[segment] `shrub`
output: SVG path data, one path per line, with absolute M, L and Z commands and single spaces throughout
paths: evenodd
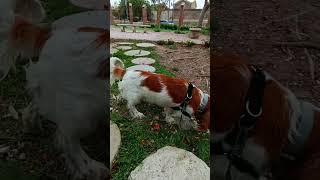
M 195 43 L 191 40 L 186 41 L 185 43 L 187 47 L 192 47 Z

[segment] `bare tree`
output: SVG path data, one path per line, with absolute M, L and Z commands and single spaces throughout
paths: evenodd
M 168 0 L 151 0 L 157 12 L 157 15 L 156 24 L 159 28 L 160 27 L 160 23 L 161 17 L 162 12 L 167 8 L 167 4 L 168 6 L 170 1 Z
M 205 14 L 208 10 L 210 6 L 210 2 L 209 4 L 208 0 L 205 0 L 205 3 L 203 8 L 200 14 L 199 20 L 198 23 L 198 27 L 202 27 L 203 21 Z

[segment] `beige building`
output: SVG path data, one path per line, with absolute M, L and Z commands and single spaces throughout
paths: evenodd
M 196 0 L 175 0 L 174 7 L 174 9 L 179 9 L 181 4 L 184 3 L 185 3 L 185 9 L 196 9 L 197 7 L 197 5 Z

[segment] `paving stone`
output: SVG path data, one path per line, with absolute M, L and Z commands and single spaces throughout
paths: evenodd
M 130 46 L 118 46 L 115 48 L 122 50 L 129 50 L 133 48 Z
M 127 68 L 128 72 L 130 70 L 138 70 L 151 72 L 155 72 L 157 70 L 153 67 L 148 65 L 136 65 L 134 66 L 129 67 Z
M 140 58 L 136 58 L 132 60 L 132 63 L 139 65 L 150 65 L 156 62 L 155 61 L 153 58 L 143 57 L 138 57 Z
M 148 179 L 157 180 L 167 179 L 174 180 L 210 180 L 210 170 L 206 163 L 197 157 L 192 153 L 185 150 L 169 146 L 167 146 L 160 149 L 143 160 L 143 162 L 130 173 L 129 180 L 150 180 Z
M 135 45 L 138 47 L 145 48 L 154 47 L 157 45 L 150 43 L 139 43 Z
M 145 50 L 132 50 L 125 52 L 125 55 L 130 56 L 139 57 L 143 56 L 147 56 L 150 55 L 150 52 Z

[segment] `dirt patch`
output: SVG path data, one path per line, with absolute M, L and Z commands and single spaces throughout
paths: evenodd
M 319 42 L 320 23 L 318 20 L 320 17 L 320 10 L 319 1 L 310 1 L 294 0 L 290 1 L 280 0 L 268 1 L 258 0 L 254 2 L 247 0 L 243 0 L 234 4 L 234 1 L 228 0 L 222 2 L 220 1 L 215 1 L 214 14 L 216 27 L 213 35 L 214 49 L 222 49 L 235 52 L 249 57 L 252 63 L 258 64 L 284 85 L 293 91 L 298 97 L 313 102 L 320 107 L 320 50 L 307 48 L 307 52 L 303 48 L 284 46 L 275 46 L 272 42 L 278 41 L 282 42 L 303 40 Z M 314 60 L 315 80 L 311 81 L 309 61 L 310 57 Z
M 157 46 L 156 49 L 157 53 L 161 56 L 160 60 L 160 64 L 164 65 L 168 70 L 174 73 L 177 77 L 185 79 L 193 83 L 198 87 L 205 92 L 210 92 L 210 49 L 200 45 L 195 45 L 191 47 L 186 47 L 185 45 L 177 44 L 173 47 L 175 48 L 171 48 L 164 46 Z

